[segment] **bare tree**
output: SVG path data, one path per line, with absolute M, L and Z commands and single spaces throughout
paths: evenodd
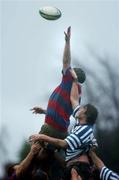
M 118 67 L 113 63 L 114 59 L 112 59 L 106 56 L 101 56 L 97 54 L 94 51 L 90 50 L 91 54 L 96 64 L 94 68 L 94 65 L 86 67 L 82 62 L 81 67 L 85 70 L 87 78 L 84 88 L 85 93 L 84 94 L 86 103 L 88 102 L 94 104 L 98 108 L 99 112 L 99 117 L 98 117 L 96 129 L 98 142 L 99 144 L 99 152 L 101 155 L 104 161 L 108 166 L 109 167 L 116 171 L 117 170 L 118 172 L 119 162 L 119 158 L 118 154 L 119 150 L 119 93 L 118 95 L 119 89 L 119 74 Z M 78 66 L 78 59 L 75 60 L 75 65 Z M 87 61 L 81 61 L 85 63 Z
M 107 57 L 103 57 L 103 58 L 98 55 L 94 54 L 95 60 L 96 62 L 97 60 L 97 65 L 94 69 L 93 65 L 91 70 L 91 67 L 86 67 L 82 64 L 81 63 L 81 67 L 85 70 L 87 78 L 86 82 L 84 86 L 85 96 L 85 101 L 95 104 L 98 107 L 99 111 L 99 121 L 97 121 L 98 125 L 98 128 L 109 130 L 111 130 L 119 126 L 119 94 L 118 96 L 119 88 L 119 72 L 117 68 L 117 67 L 112 66 L 111 62 Z M 76 59 L 75 64 L 78 65 L 78 60 L 77 61 Z

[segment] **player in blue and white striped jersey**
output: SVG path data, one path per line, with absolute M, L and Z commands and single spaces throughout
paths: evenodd
M 89 154 L 93 162 L 100 172 L 100 179 L 103 180 L 119 180 L 119 174 L 116 173 L 106 167 L 101 159 L 97 156 L 95 152 L 91 150 Z
M 83 153 L 89 152 L 88 151 L 92 145 L 97 145 L 96 140 L 93 133 L 93 125 L 94 125 L 98 114 L 97 110 L 93 105 L 89 104 L 85 105 L 86 106 L 79 107 L 78 97 L 79 95 L 78 91 L 77 84 L 75 81 L 72 86 L 71 95 L 71 101 L 73 109 L 74 109 L 73 114 L 73 115 L 77 122 L 76 126 L 73 128 L 72 133 L 64 140 L 68 143 L 68 147 L 66 151 L 66 161 L 72 160 L 73 159 L 78 156 L 79 156 Z
M 76 124 L 76 125 L 71 134 L 66 137 L 66 139 L 62 140 L 61 139 L 53 138 L 43 134 L 39 134 L 33 135 L 30 137 L 30 140 L 33 141 L 33 142 L 38 140 L 45 141 L 56 146 L 62 147 L 62 148 L 66 149 L 66 161 L 68 161 L 82 154 L 87 152 L 90 148 L 91 147 L 95 145 L 97 146 L 97 143 L 95 137 L 94 139 L 93 130 L 93 125 L 97 117 L 97 112 L 96 108 L 92 105 L 91 104 L 87 104 L 87 105 L 79 108 L 81 109 L 77 112 L 79 113 L 77 117 L 77 114 L 75 117 L 80 119 L 80 124 Z M 91 121 L 90 119 L 91 117 Z

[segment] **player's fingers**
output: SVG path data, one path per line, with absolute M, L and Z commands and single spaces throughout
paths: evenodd
M 29 140 L 30 143 L 32 140 L 32 136 L 30 136 L 28 140 Z
M 35 109 L 35 111 L 33 111 L 33 114 L 37 114 L 38 113 Z
M 36 138 L 36 135 L 31 135 L 29 138 L 30 141 L 32 141 L 36 140 L 37 136 Z
M 68 34 L 71 30 L 71 26 L 69 26 L 67 30 Z
M 67 37 L 67 33 L 64 31 L 65 36 Z
M 69 26 L 67 30 L 67 34 L 69 34 L 70 36 L 71 30 L 71 26 Z

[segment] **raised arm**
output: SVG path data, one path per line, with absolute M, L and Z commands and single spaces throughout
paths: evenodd
M 93 150 L 92 149 L 89 153 L 89 155 L 90 155 L 93 162 L 96 166 L 100 172 L 100 179 L 103 180 L 111 180 L 116 179 L 114 180 L 119 180 L 119 175 L 106 167 L 102 160 L 99 158 Z
M 29 140 L 32 142 L 41 141 L 48 142 L 48 143 L 58 147 L 65 148 L 63 149 L 67 148 L 68 144 L 65 140 L 63 140 L 55 138 L 42 134 L 38 134 L 30 136 Z
M 70 98 L 73 110 L 74 108 L 75 110 L 76 106 L 80 105 L 79 104 L 79 100 L 80 96 L 78 90 L 78 86 L 77 82 L 73 82 L 71 91 Z
M 64 32 L 65 36 L 65 44 L 63 56 L 63 69 L 65 69 L 70 66 L 71 62 L 71 58 L 70 45 L 71 29 L 71 27 L 68 27 L 67 32 Z
M 96 167 L 100 170 L 105 166 L 103 162 L 96 154 L 93 150 L 90 150 L 89 154 L 92 160 Z

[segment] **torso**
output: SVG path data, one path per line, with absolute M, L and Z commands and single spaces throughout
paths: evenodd
M 63 76 L 61 84 L 57 87 L 51 95 L 48 103 L 47 112 L 45 120 L 46 123 L 50 125 L 54 128 L 61 131 L 66 132 L 69 125 L 69 118 L 72 113 L 73 110 L 71 104 L 70 99 L 70 95 L 73 79 L 72 74 L 71 76 L 70 69 L 72 68 L 68 68 L 64 75 Z M 81 88 L 79 84 L 79 93 L 81 93 Z

